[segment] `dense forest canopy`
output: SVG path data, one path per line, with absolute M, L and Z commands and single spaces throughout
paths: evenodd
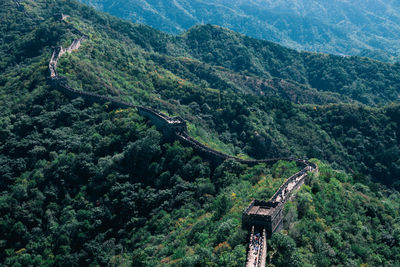
M 216 0 L 212 1 L 192 0 L 180 0 L 176 1 L 160 0 L 156 1 L 152 0 L 82 0 L 80 1 L 118 17 L 130 20 L 137 23 L 143 23 L 166 32 L 178 34 L 197 24 L 212 24 L 222 26 L 256 38 L 273 41 L 292 48 L 309 51 L 325 52 L 340 55 L 361 55 L 385 61 L 399 61 L 399 45 L 397 40 L 400 32 L 400 6 L 397 1 L 386 1 L 372 0 L 368 1 L 358 0 L 347 1 L 335 0 L 328 1 L 320 0 L 259 0 L 255 1 L 243 0 Z
M 286 178 L 299 169 L 293 162 L 279 162 L 272 166 L 260 165 L 251 167 L 229 160 L 216 167 L 194 153 L 192 149 L 164 139 L 159 131 L 133 109 L 120 110 L 67 97 L 51 87 L 48 81 L 48 63 L 55 45 L 69 46 L 77 34 L 67 25 L 72 25 L 89 37 L 77 51 L 63 56 L 59 63 L 59 71 L 74 88 L 97 93 L 152 107 L 172 115 L 179 115 L 188 121 L 190 134 L 209 146 L 240 157 L 267 158 L 278 156 L 294 156 L 302 158 L 315 158 L 320 168 L 320 177 L 310 177 L 297 197 L 286 209 L 285 230 L 269 239 L 271 262 L 277 266 L 379 265 L 400 263 L 399 181 L 400 171 L 398 81 L 398 64 L 390 64 L 354 57 L 349 58 L 297 52 L 266 41 L 260 41 L 214 26 L 199 26 L 177 37 L 114 18 L 72 1 L 23 1 L 18 9 L 15 1 L 1 1 L 0 84 L 0 180 L 0 262 L 6 266 L 122 266 L 213 266 L 242 266 L 245 259 L 247 231 L 241 228 L 241 214 L 252 198 L 268 199 Z M 69 15 L 65 23 L 60 20 L 60 13 Z

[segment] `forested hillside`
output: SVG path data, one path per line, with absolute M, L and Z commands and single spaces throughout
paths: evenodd
M 139 23 L 143 23 L 164 31 L 177 34 L 199 24 L 212 24 L 219 25 L 256 38 L 273 41 L 289 47 L 309 51 L 326 52 L 336 54 L 367 56 L 385 61 L 399 61 L 399 45 L 397 40 L 400 32 L 400 5 L 395 1 L 381 1 L 377 0 L 367 1 L 360 0 L 346 1 L 334 0 L 330 1 L 316 0 L 252 0 L 216 0 L 212 1 L 192 0 L 163 1 L 145 0 L 130 0 L 126 1 L 114 0 L 80 0 L 113 15 Z
M 208 26 L 197 27 L 179 36 L 171 36 L 148 27 L 119 20 L 72 1 L 24 1 L 19 9 L 16 1 L 1 2 L 0 41 L 0 117 L 0 263 L 6 266 L 155 266 L 242 266 L 245 260 L 247 231 L 241 228 L 241 213 L 253 198 L 268 199 L 287 176 L 299 170 L 293 162 L 279 162 L 272 166 L 260 165 L 251 167 L 229 160 L 216 167 L 194 153 L 192 149 L 164 139 L 159 131 L 133 109 L 113 109 L 108 105 L 89 103 L 80 98 L 71 99 L 51 87 L 48 81 L 48 64 L 55 45 L 69 46 L 79 35 L 74 27 L 89 37 L 78 50 L 60 58 L 58 70 L 73 88 L 97 93 L 152 107 L 172 115 L 179 115 L 188 121 L 190 134 L 209 146 L 240 157 L 267 158 L 279 156 L 314 157 L 320 168 L 320 176 L 310 178 L 298 196 L 286 209 L 285 231 L 269 239 L 271 262 L 277 266 L 334 265 L 395 265 L 400 263 L 399 189 L 400 165 L 399 133 L 400 105 L 394 101 L 398 98 L 398 66 L 354 57 L 348 58 L 296 52 L 268 42 L 255 40 L 218 27 Z M 350 76 L 342 80 L 342 72 Z M 61 13 L 68 15 L 62 22 Z

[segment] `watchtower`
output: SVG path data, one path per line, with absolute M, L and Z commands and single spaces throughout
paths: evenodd
M 242 222 L 244 227 L 249 228 L 253 226 L 265 229 L 268 237 L 269 237 L 275 232 L 280 230 L 282 224 L 283 214 L 283 203 L 279 202 L 265 201 L 253 200 L 245 211 L 242 216 Z

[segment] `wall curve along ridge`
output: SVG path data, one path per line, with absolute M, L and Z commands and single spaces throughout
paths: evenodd
M 81 37 L 73 40 L 70 46 L 66 48 L 60 46 L 55 48 L 51 56 L 49 63 L 49 79 L 53 88 L 72 98 L 79 97 L 91 103 L 110 103 L 112 107 L 125 109 L 128 108 L 133 108 L 137 109 L 139 114 L 147 118 L 168 137 L 180 141 L 183 145 L 192 147 L 197 153 L 214 164 L 218 164 L 228 159 L 252 166 L 262 163 L 273 163 L 280 160 L 293 161 L 304 166 L 302 170 L 285 180 L 285 181 L 268 201 L 258 200 L 253 200 L 244 211 L 242 217 L 242 225 L 250 230 L 249 241 L 246 266 L 266 266 L 267 244 L 266 239 L 281 229 L 283 217 L 283 207 L 286 201 L 290 199 L 294 192 L 304 184 L 305 179 L 309 174 L 318 172 L 318 165 L 307 160 L 294 158 L 273 158 L 258 160 L 247 160 L 226 154 L 208 147 L 189 135 L 187 131 L 186 121 L 179 117 L 170 117 L 163 113 L 149 107 L 135 105 L 116 99 L 110 97 L 88 92 L 77 90 L 70 87 L 66 78 L 57 74 L 57 64 L 60 57 L 66 53 L 70 53 L 79 49 L 82 43 L 88 39 L 89 37 L 65 21 L 68 16 L 61 14 L 57 15 L 73 32 Z

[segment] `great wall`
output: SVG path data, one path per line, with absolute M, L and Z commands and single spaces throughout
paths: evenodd
M 80 97 L 90 103 L 108 103 L 111 107 L 124 109 L 129 108 L 137 109 L 138 113 L 144 117 L 148 118 L 161 132 L 170 139 L 179 140 L 183 145 L 192 147 L 194 151 L 213 164 L 217 164 L 221 163 L 225 160 L 230 159 L 251 166 L 261 163 L 273 163 L 280 160 L 293 161 L 304 166 L 302 170 L 293 175 L 286 180 L 268 201 L 258 200 L 253 200 L 244 211 L 242 217 L 242 223 L 243 227 L 249 230 L 249 239 L 246 266 L 256 266 L 254 267 L 266 266 L 267 262 L 267 239 L 274 233 L 281 229 L 284 215 L 283 208 L 286 201 L 290 199 L 294 192 L 304 184 L 305 179 L 309 174 L 318 172 L 318 166 L 314 163 L 302 159 L 288 158 L 274 158 L 258 160 L 247 160 L 225 154 L 210 148 L 190 136 L 187 131 L 186 122 L 180 117 L 170 117 L 149 107 L 135 105 L 119 100 L 97 94 L 73 89 L 68 84 L 67 79 L 58 75 L 57 70 L 57 65 L 58 61 L 63 54 L 77 50 L 88 37 L 72 26 L 69 25 L 73 32 L 81 36 L 74 40 L 68 48 L 56 47 L 53 52 L 49 64 L 49 80 L 53 88 L 72 98 Z M 64 20 L 68 17 L 61 14 L 59 18 L 67 24 L 69 24 Z

